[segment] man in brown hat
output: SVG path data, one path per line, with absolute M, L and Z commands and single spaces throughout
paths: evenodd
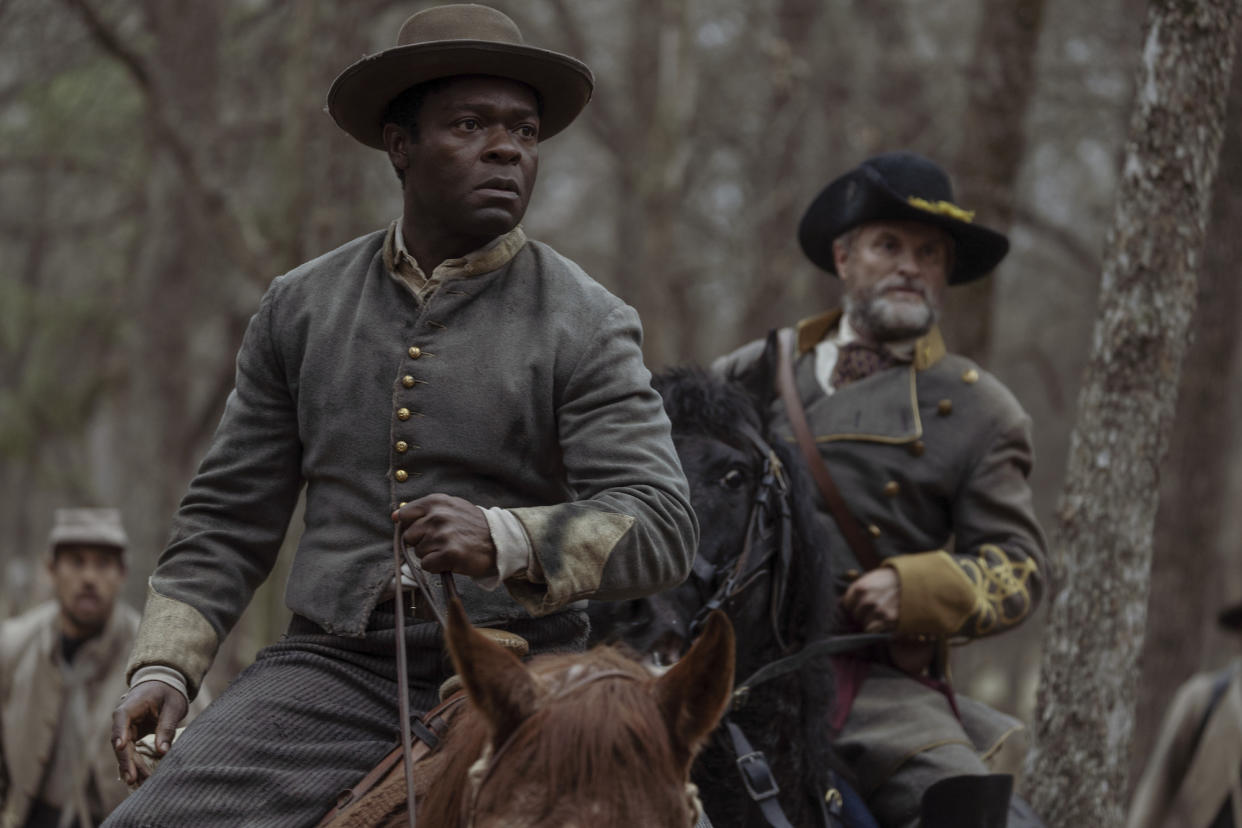
M 1166 713 L 1154 749 L 1135 791 L 1129 813 L 1128 828 L 1239 828 L 1242 824 L 1242 659 L 1235 658 L 1221 670 L 1195 675 L 1182 685 Z M 1218 618 L 1221 628 L 1234 633 L 1242 633 L 1242 602 L 1221 611 Z
M 138 612 L 116 600 L 126 575 L 125 551 L 128 543 L 117 509 L 57 509 L 49 539 L 47 568 L 56 598 L 0 625 L 0 778 L 4 779 L 0 827 L 98 824 L 127 794 L 126 786 L 117 779 L 115 760 L 107 743 L 113 704 L 125 687 L 125 663 L 138 626 Z
M 944 289 L 988 275 L 1009 250 L 1005 236 L 974 223 L 973 214 L 955 204 L 947 174 L 934 162 L 910 152 L 894 152 L 869 159 L 830 183 L 806 210 L 798 233 L 807 258 L 844 282 L 844 308 L 804 320 L 768 342 L 756 341 L 718 360 L 716 371 L 767 388 L 779 348 L 791 365 L 789 389 L 772 402 L 770 427 L 779 437 L 803 444 L 803 458 L 826 467 L 828 479 L 819 508 L 833 569 L 851 583 L 837 597 L 852 630 L 895 634 L 893 645 L 862 657 L 839 660 L 835 746 L 859 777 L 860 789 L 883 826 L 917 826 L 923 794 L 935 783 L 954 777 L 952 795 L 937 798 L 968 810 L 936 814 L 936 825 L 1005 825 L 1010 780 L 991 776 L 980 756 L 1017 723 L 954 694 L 945 682 L 944 643 L 1005 632 L 1025 620 L 1040 598 L 1045 541 L 1033 511 L 1027 478 L 1032 460 L 1029 418 L 1001 382 L 963 357 L 947 353 L 936 324 Z M 782 396 L 796 401 L 807 423 L 800 439 Z
M 148 782 L 111 818 L 114 825 L 310 825 L 398 742 L 394 618 L 397 599 L 406 605 L 412 708 L 426 710 L 447 675 L 439 630 L 408 566 L 398 585 L 392 568 L 393 531 L 399 526 L 422 571 L 453 574 L 472 622 L 525 638 L 532 651 L 581 648 L 588 632 L 583 598 L 636 596 L 677 583 L 686 575 L 698 533 L 666 418 L 642 361 L 637 314 L 554 250 L 527 238 L 519 226 L 535 183 L 539 143 L 567 126 L 587 102 L 594 82 L 587 67 L 571 57 L 525 45 L 511 19 L 482 5 L 428 8 L 405 21 L 395 46 L 342 71 L 328 94 L 328 110 L 341 127 L 364 144 L 384 151 L 401 182 L 404 213 L 387 228 L 357 239 L 276 279 L 250 324 L 238 357 L 237 379 L 215 439 L 176 516 L 170 544 L 153 576 L 130 670 L 133 687 L 115 715 L 114 742 L 123 776 L 138 781 L 131 755 L 134 738 L 155 729 L 161 750 L 223 639 L 274 562 L 300 491 L 305 487 L 304 527 L 285 592 L 292 624 L 187 731 Z

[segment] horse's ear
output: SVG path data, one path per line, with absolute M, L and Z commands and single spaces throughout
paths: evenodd
M 733 628 L 727 616 L 719 611 L 713 611 L 709 617 L 704 629 L 687 654 L 656 682 L 656 697 L 666 723 L 677 761 L 687 768 L 707 735 L 715 728 L 730 702 L 733 684 L 735 648 Z
M 778 332 L 774 329 L 768 333 L 760 358 L 749 365 L 747 369 L 735 378 L 752 402 L 755 408 L 765 420 L 770 405 L 776 393 L 776 381 L 779 351 Z
M 493 742 L 497 748 L 535 710 L 539 689 L 531 673 L 512 652 L 490 640 L 473 628 L 459 599 L 453 598 L 448 607 L 448 628 L 446 632 L 450 656 L 470 699 L 492 726 Z

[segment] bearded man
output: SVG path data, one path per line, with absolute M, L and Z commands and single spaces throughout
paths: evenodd
M 572 57 L 526 45 L 512 19 L 483 5 L 450 5 L 423 10 L 404 22 L 395 46 L 344 69 L 328 92 L 328 110 L 346 133 L 384 154 L 402 184 L 402 217 L 276 279 L 252 319 L 238 357 L 237 382 L 209 451 L 178 512 L 169 545 L 155 570 L 129 670 L 132 687 L 114 717 L 113 739 L 123 777 L 137 783 L 133 741 L 153 729 L 166 759 L 112 818 L 109 825 L 299 826 L 317 823 L 336 799 L 398 744 L 395 602 L 405 606 L 411 709 L 426 712 L 448 674 L 442 636 L 427 603 L 442 596 L 414 590 L 418 572 L 451 573 L 472 622 L 538 651 L 582 649 L 588 629 L 584 597 L 638 597 L 683 580 L 697 543 L 697 528 L 663 408 L 642 363 L 638 315 L 551 247 L 527 239 L 520 225 L 535 183 L 540 141 L 569 126 L 590 98 L 594 78 L 587 67 Z M 265 649 L 169 750 L 171 730 L 222 641 L 273 564 L 303 487 L 305 524 L 284 595 L 294 617 L 282 641 Z M 392 561 L 397 527 L 417 559 L 398 580 Z
M 827 495 L 817 504 L 834 570 L 845 584 L 837 597 L 851 631 L 893 632 L 893 645 L 857 658 L 839 659 L 835 746 L 858 776 L 861 791 L 883 826 L 917 826 L 924 793 L 936 783 L 958 777 L 940 788 L 938 824 L 1006 825 L 1010 780 L 991 775 L 980 756 L 993 749 L 1006 725 L 999 715 L 955 696 L 945 681 L 945 643 L 1001 633 L 1024 621 L 1040 599 L 1045 541 L 1033 511 L 1028 479 L 1032 461 L 1029 417 L 1000 381 L 965 358 L 947 353 L 936 324 L 944 288 L 984 277 L 1009 250 L 1005 236 L 973 223 L 973 215 L 955 205 L 948 177 L 936 163 L 910 152 L 897 152 L 873 157 L 830 183 L 809 207 L 800 224 L 799 241 L 809 260 L 844 281 L 844 308 L 799 322 L 789 340 L 796 389 L 814 445 L 844 503 L 834 512 Z M 751 381 L 764 361 L 765 342 L 758 340 L 718 360 L 714 369 L 730 378 Z M 772 405 L 771 428 L 781 438 L 796 440 L 788 413 L 779 396 Z M 968 809 L 970 821 L 944 813 L 945 802 Z M 994 814 L 990 821 L 977 821 L 984 810 Z
M 125 785 L 118 780 L 107 741 L 112 705 L 125 686 L 125 661 L 138 626 L 138 613 L 116 599 L 125 580 L 127 538 L 117 509 L 56 509 L 55 523 L 49 537 L 47 567 L 56 598 L 0 624 L 0 790 L 0 827 L 96 825 L 128 794 Z

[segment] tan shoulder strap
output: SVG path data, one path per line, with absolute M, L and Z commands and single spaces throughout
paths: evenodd
M 797 391 L 792 362 L 794 343 L 792 329 L 782 329 L 777 333 L 778 361 L 776 383 L 795 437 L 822 496 L 841 532 L 859 564 L 868 571 L 881 565 L 872 540 L 860 523 L 850 511 L 831 476 L 818 450 L 808 424 L 803 406 Z

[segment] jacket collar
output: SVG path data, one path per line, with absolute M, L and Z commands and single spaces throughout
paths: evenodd
M 799 356 L 811 350 L 832 331 L 836 328 L 842 315 L 842 310 L 838 308 L 819 315 L 803 319 L 796 324 L 797 355 Z M 933 366 L 945 356 L 946 349 L 938 327 L 933 327 L 929 333 L 915 341 L 913 366 L 916 371 L 923 371 Z
M 830 396 L 824 394 L 814 376 L 813 359 L 800 359 L 798 384 L 817 442 L 854 441 L 905 444 L 920 439 L 923 433 L 918 397 L 918 376 L 942 360 L 947 352 L 938 328 L 934 328 L 914 343 L 913 360 L 907 367 L 889 370 L 849 385 Z M 843 312 L 838 309 L 800 321 L 796 327 L 797 357 L 810 353 L 816 345 L 835 330 Z

